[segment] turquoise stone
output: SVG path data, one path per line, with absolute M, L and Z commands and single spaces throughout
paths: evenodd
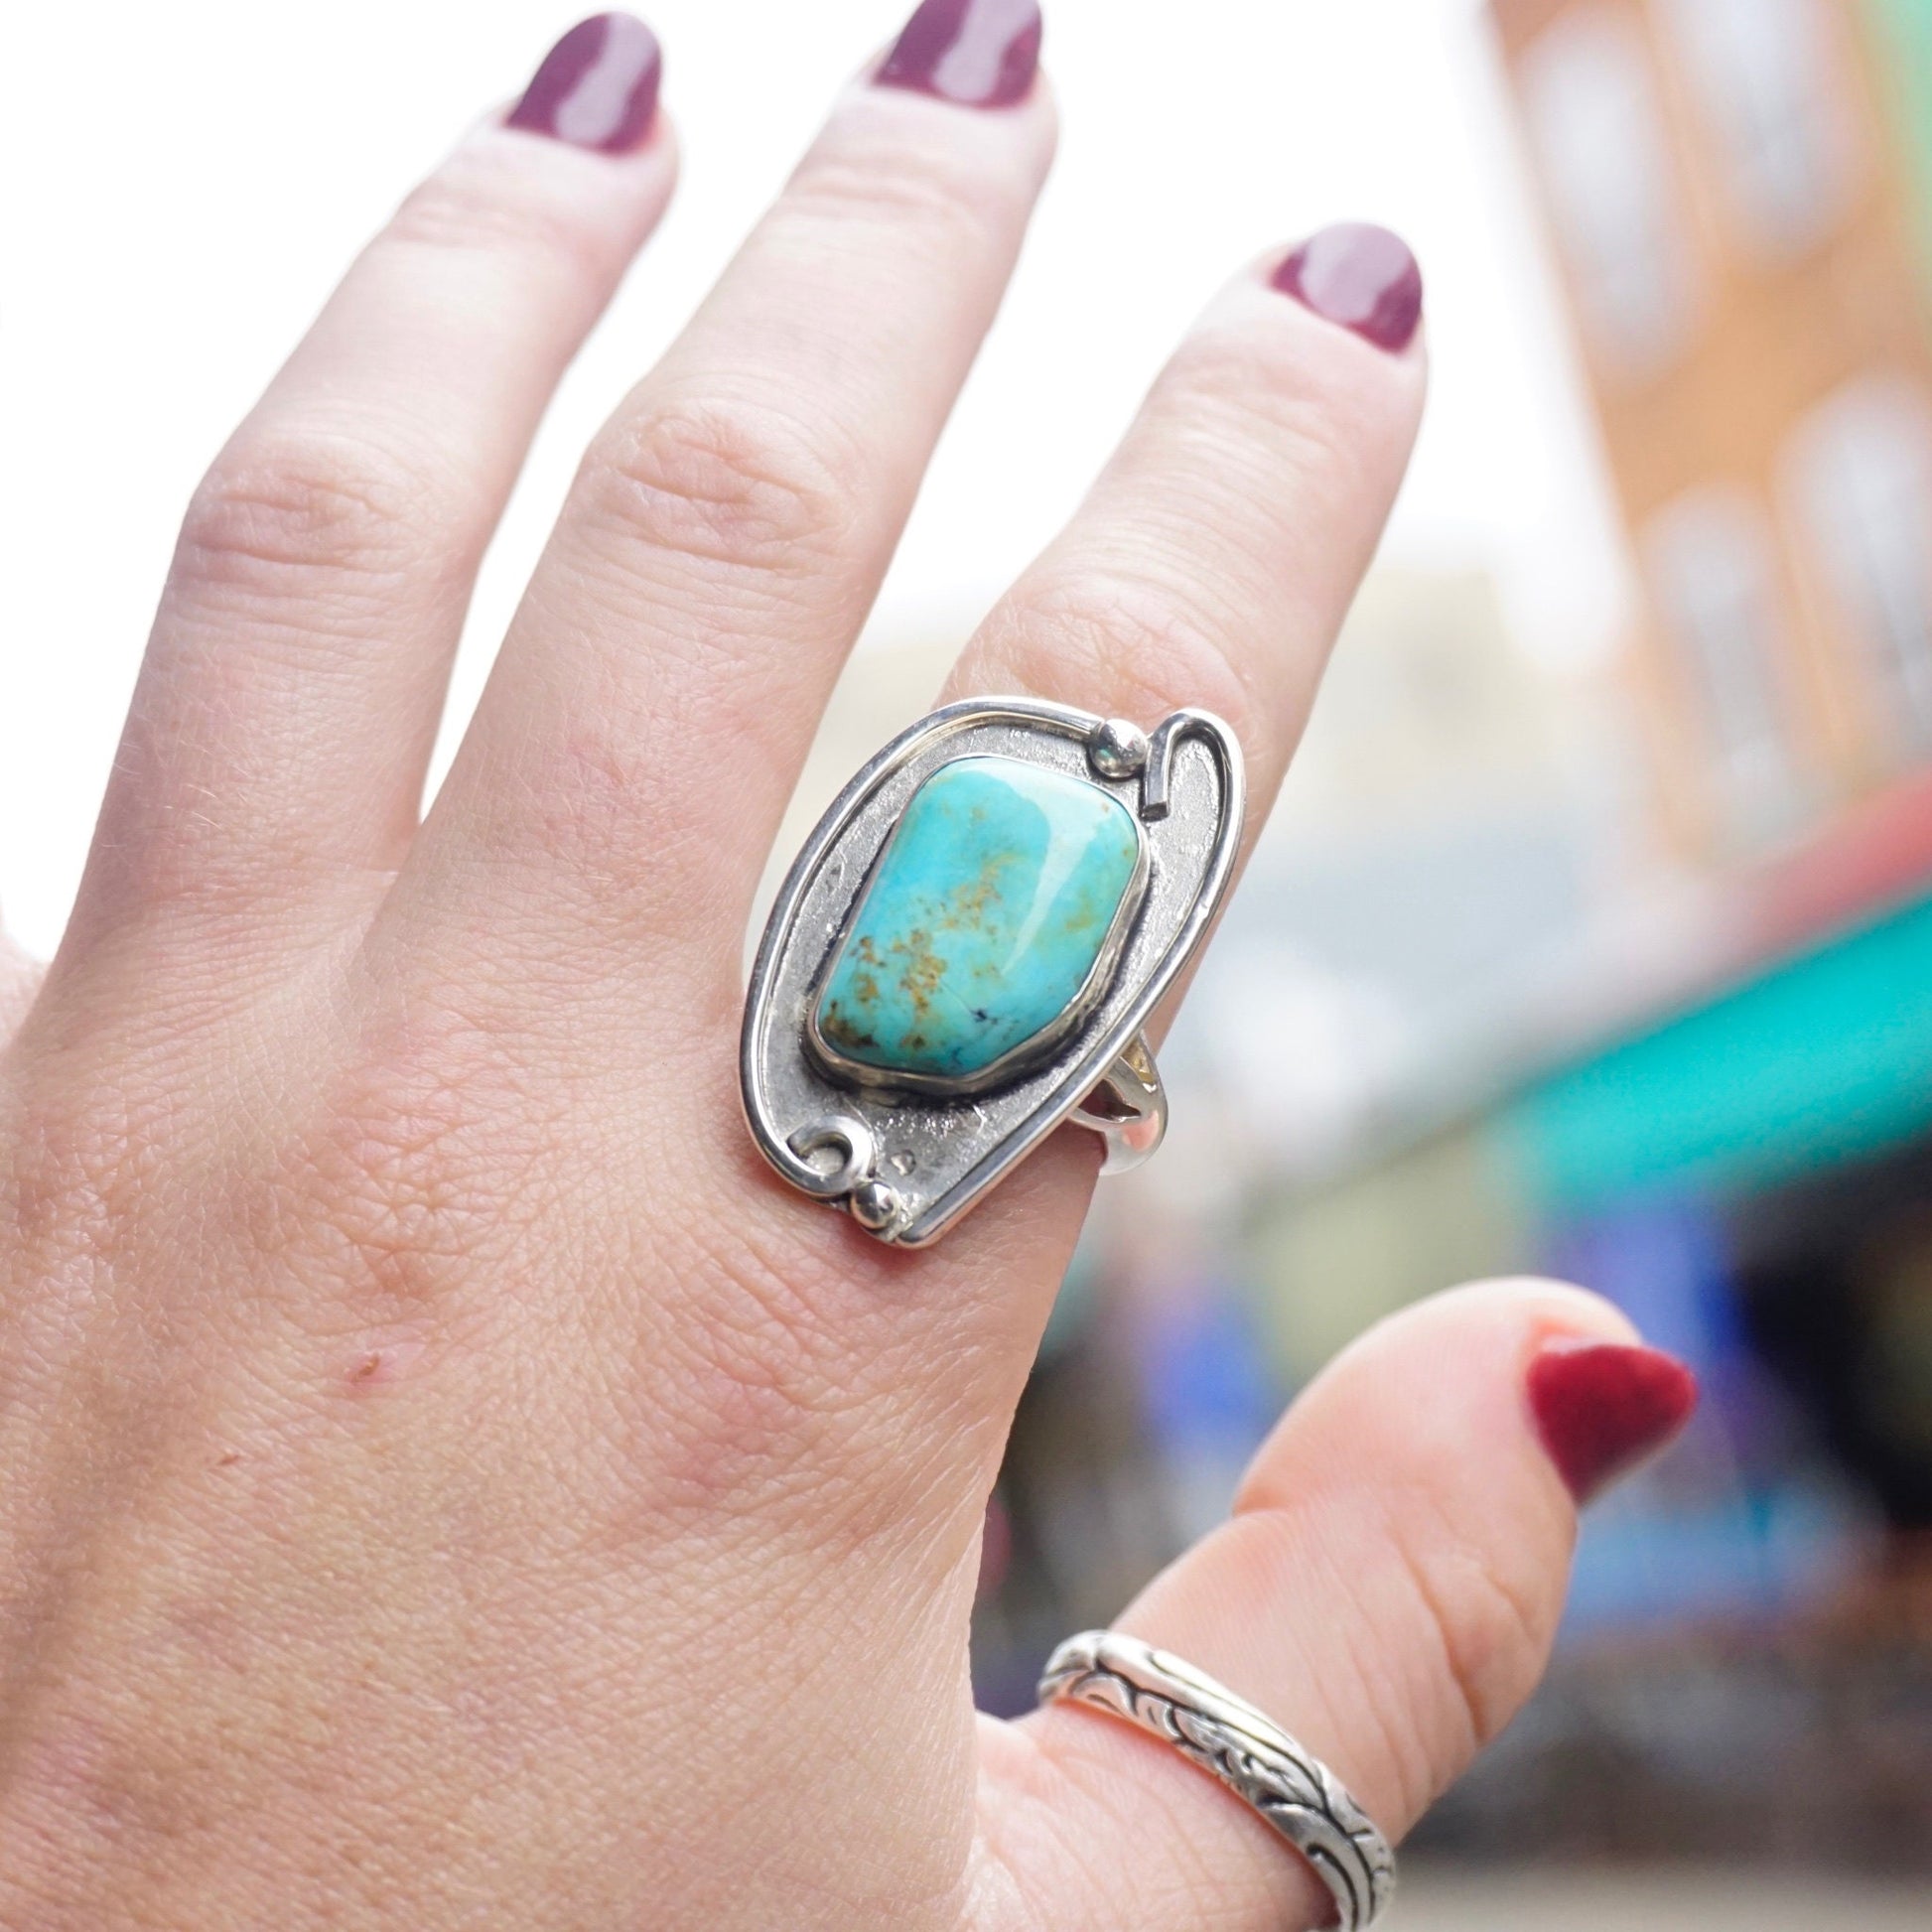
M 1083 778 L 1006 757 L 980 756 L 945 763 L 919 786 L 899 818 L 823 985 L 815 1017 L 819 1038 L 835 1055 L 881 1072 L 968 1082 L 1053 1027 L 1086 988 L 1136 873 L 1141 839 L 1135 817 L 1117 797 Z

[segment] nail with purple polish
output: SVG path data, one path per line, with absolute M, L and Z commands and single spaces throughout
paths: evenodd
M 920 91 L 977 108 L 1015 105 L 1030 92 L 1037 67 L 1041 36 L 1041 16 L 1035 0 L 922 0 L 874 77 L 877 84 Z
M 627 14 L 612 13 L 590 17 L 567 32 L 548 53 L 505 124 L 545 135 L 582 148 L 613 155 L 633 151 L 646 141 L 655 115 L 662 68 L 661 51 L 654 33 L 638 19 Z
M 1416 258 L 1405 242 L 1387 229 L 1368 223 L 1341 223 L 1322 230 L 1298 247 L 1275 271 L 1272 285 L 1326 319 L 1349 329 L 1382 349 L 1399 354 L 1415 338 L 1423 310 L 1423 282 Z

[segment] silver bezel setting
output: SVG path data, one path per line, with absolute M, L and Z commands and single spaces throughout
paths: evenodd
M 993 697 L 947 705 L 899 735 L 855 775 L 798 853 L 774 903 L 752 972 L 741 1043 L 741 1084 L 748 1121 L 761 1153 L 787 1181 L 812 1197 L 847 1207 L 867 1230 L 894 1246 L 922 1247 L 942 1234 L 1047 1135 L 1076 1112 L 1125 1052 L 1205 932 L 1230 880 L 1242 826 L 1243 780 L 1239 749 L 1227 727 L 1204 711 L 1177 711 L 1145 739 L 1130 725 L 1038 699 Z M 940 765 L 978 754 L 1019 758 L 1082 777 L 1122 796 L 1138 822 L 1141 858 L 1101 958 L 1064 1018 L 968 1082 L 932 1081 L 859 1065 L 814 1037 L 817 1003 L 826 974 L 907 802 Z

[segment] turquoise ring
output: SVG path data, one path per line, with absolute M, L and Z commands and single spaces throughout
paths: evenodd
M 1232 732 L 1204 710 L 1175 711 L 1154 731 L 1035 699 L 995 697 L 944 706 L 893 741 L 853 778 L 801 849 L 776 899 L 753 968 L 741 1042 L 741 1087 L 753 1138 L 777 1173 L 805 1195 L 843 1208 L 882 1241 L 913 1248 L 934 1241 L 1052 1130 L 1070 1121 L 1104 1136 L 1111 1171 L 1145 1160 L 1166 1127 L 1166 1099 L 1142 1028 L 1205 933 L 1230 880 L 1244 816 L 1242 762 Z

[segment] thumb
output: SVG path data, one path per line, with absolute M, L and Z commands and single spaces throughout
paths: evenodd
M 1580 1501 L 1676 1434 L 1696 1403 L 1695 1380 L 1679 1362 L 1639 1345 L 1625 1318 L 1596 1297 L 1549 1283 L 1490 1284 L 1439 1297 L 1384 1323 L 1347 1350 L 1298 1401 L 1251 1466 L 1231 1519 L 1164 1572 L 1119 1620 L 1119 1628 L 1185 1659 L 1261 1709 L 1326 1762 L 1390 1839 L 1398 1838 L 1524 1702 L 1542 1672 L 1564 1602 Z M 1102 1712 L 1061 1703 L 987 1737 L 991 1804 L 1021 1783 L 1037 1818 L 1044 1780 L 1053 1832 L 1022 1872 L 1008 1837 L 1005 1863 L 1032 1891 L 1038 1923 L 1116 1932 L 1259 1932 L 1333 1922 L 1332 1900 L 1263 1821 L 1171 1748 Z

